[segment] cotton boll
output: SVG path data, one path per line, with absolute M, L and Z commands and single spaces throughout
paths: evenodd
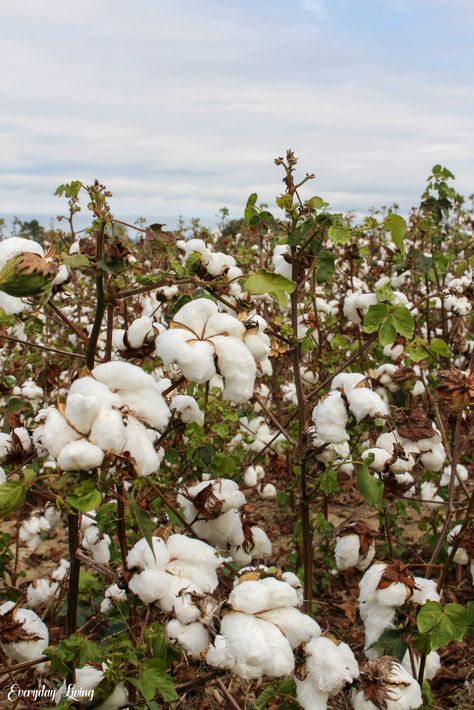
M 152 319 L 147 316 L 143 316 L 136 319 L 132 322 L 127 331 L 127 339 L 130 347 L 134 349 L 141 347 L 150 333 L 153 333 L 153 324 Z
M 421 484 L 420 490 L 423 503 L 426 507 L 436 509 L 443 505 L 443 500 L 441 496 L 437 495 L 438 488 L 434 482 L 430 481 L 426 481 Z
M 266 483 L 261 492 L 261 496 L 266 499 L 275 499 L 277 495 L 277 491 L 276 487 L 272 484 L 270 483 Z
M 95 561 L 101 564 L 107 565 L 110 560 L 110 546 L 111 540 L 108 534 L 102 534 L 96 525 L 91 525 L 84 530 L 83 537 L 81 544 L 83 548 L 91 553 Z
M 126 432 L 122 417 L 119 411 L 111 409 L 101 409 L 98 413 L 92 426 L 89 437 L 90 441 L 100 447 L 103 451 L 116 453 L 120 453 L 123 449 L 126 443 Z
M 395 616 L 395 608 L 381 606 L 375 603 L 362 603 L 360 607 L 360 615 L 364 622 L 365 640 L 365 644 L 364 648 L 366 657 L 372 659 L 377 658 L 382 652 L 378 649 L 372 647 L 386 630 L 393 628 Z
M 253 393 L 256 371 L 256 365 L 253 357 L 242 341 L 232 337 L 217 336 L 213 338 L 215 346 L 219 371 L 223 377 L 224 381 L 223 397 L 227 400 L 237 403 L 241 403 L 246 401 L 252 397 Z
M 12 440 L 16 439 L 15 443 L 20 445 L 22 450 L 27 453 L 31 448 L 32 442 L 29 433 L 25 427 L 14 427 L 12 434 L 16 436 L 11 438 Z
M 255 614 L 270 609 L 271 590 L 266 586 L 262 585 L 261 580 L 243 582 L 232 590 L 229 596 L 228 601 L 234 610 L 244 612 L 247 614 Z
M 193 539 L 180 534 L 173 534 L 168 539 L 166 543 L 166 547 L 170 557 L 170 560 L 177 559 L 197 564 L 198 559 L 200 564 L 211 569 L 216 569 L 220 566 L 222 559 L 211 546 L 199 540 Z
M 431 451 L 426 452 L 421 455 L 420 460 L 424 467 L 428 470 L 436 472 L 441 469 L 445 461 L 446 457 L 446 453 L 443 444 L 439 443 L 432 447 Z
M 176 639 L 189 655 L 193 657 L 198 657 L 205 652 L 209 645 L 209 633 L 205 627 L 198 621 L 188 624 L 183 624 L 177 619 L 172 619 L 166 623 L 166 633 L 169 639 Z
M 0 606 L 0 645 L 5 654 L 12 660 L 20 662 L 32 660 L 41 656 L 49 643 L 49 633 L 46 625 L 34 611 L 16 606 L 13 601 L 7 601 Z M 12 638 L 17 630 L 21 640 L 4 641 L 2 629 L 5 625 L 9 627 L 14 626 L 13 630 L 9 630 L 9 638 Z M 38 666 L 41 671 L 45 666 Z
M 156 352 L 166 367 L 174 364 L 178 364 L 184 376 L 191 381 L 201 384 L 211 380 L 216 373 L 214 358 L 214 348 L 213 343 L 196 339 L 194 333 L 178 328 L 165 331 L 158 335 L 156 341 Z M 188 340 L 193 342 L 188 344 Z
M 153 536 L 152 541 L 153 551 L 150 547 L 146 539 L 142 538 L 132 547 L 127 556 L 127 565 L 128 569 L 137 569 L 139 570 L 164 568 L 169 561 L 170 555 L 167 547 L 162 538 Z
M 457 475 L 455 477 L 455 486 L 457 487 L 460 481 L 466 482 L 468 478 L 468 471 L 466 467 L 461 464 L 457 464 L 456 471 Z M 447 465 L 443 470 L 440 482 L 439 484 L 441 487 L 449 485 L 451 478 L 451 465 Z
M 145 477 L 155 472 L 159 469 L 163 454 L 156 451 L 148 435 L 145 427 L 139 422 L 129 417 L 125 431 L 126 441 L 123 449 L 123 453 L 128 452 L 134 465 L 137 475 Z
M 278 627 L 288 640 L 293 650 L 302 643 L 307 641 L 311 638 L 321 634 L 321 629 L 315 620 L 293 607 L 289 607 L 285 608 L 281 607 L 265 611 L 258 613 L 258 617 L 273 624 Z
M 287 582 L 278 580 L 273 577 L 267 577 L 260 580 L 260 584 L 268 589 L 270 593 L 270 597 L 267 609 L 274 609 L 280 607 L 289 607 L 298 605 L 298 598 L 295 589 L 290 585 Z
M 174 611 L 177 620 L 183 624 L 189 624 L 199 619 L 200 615 L 200 609 L 194 602 L 190 594 L 182 594 L 175 599 L 174 606 Z
M 282 245 L 276 244 L 273 250 L 272 261 L 273 267 L 275 272 L 284 276 L 289 279 L 292 279 L 291 251 L 289 245 Z
M 113 605 L 113 603 L 125 602 L 127 598 L 125 590 L 121 588 L 116 584 L 109 586 L 105 591 L 105 595 L 104 599 L 101 603 L 100 608 L 101 613 L 106 613 Z
M 256 617 L 236 612 L 231 612 L 224 617 L 221 624 L 221 634 L 225 636 L 230 654 L 234 657 L 236 662 L 233 671 L 237 676 L 245 678 L 254 678 L 264 674 L 273 677 L 279 677 L 290 674 L 294 667 L 294 658 L 289 642 L 277 627 L 270 623 Z
M 34 551 L 40 543 L 40 534 L 47 531 L 50 529 L 50 525 L 47 519 L 39 513 L 37 513 L 30 516 L 22 522 L 19 531 L 19 539 L 26 544 L 29 550 Z
M 193 397 L 186 395 L 177 395 L 172 399 L 170 407 L 171 411 L 176 412 L 183 423 L 190 423 L 195 422 L 202 426 L 204 422 L 204 412 L 201 411 L 197 402 Z
M 309 676 L 304 680 L 295 679 L 296 687 L 296 695 L 298 702 L 304 710 L 326 710 L 329 698 L 329 694 L 317 690 Z
M 272 544 L 268 536 L 263 529 L 257 526 L 252 526 L 250 530 L 253 544 L 250 551 L 253 560 L 268 557 L 272 554 Z
M 457 549 L 454 556 L 453 561 L 458 564 L 463 565 L 469 564 L 470 560 L 468 552 L 460 545 Z M 447 539 L 449 545 L 448 550 L 448 554 L 450 554 L 454 543 L 461 530 L 462 526 L 463 525 L 459 524 L 454 526 L 448 534 Z
M 58 590 L 59 586 L 58 582 L 52 581 L 45 578 L 39 578 L 28 585 L 27 592 L 27 605 L 33 609 L 38 607 L 47 605 L 53 598 Z
M 205 593 L 212 592 L 218 585 L 218 579 L 214 568 L 204 565 L 200 562 L 191 562 L 188 560 L 171 560 L 167 566 L 167 570 L 171 575 L 188 579 L 192 581 L 196 587 Z
M 120 406 L 120 398 L 110 390 L 108 386 L 94 377 L 88 376 L 86 377 L 78 378 L 72 383 L 69 389 L 69 395 L 78 394 L 86 398 L 92 398 L 99 401 L 101 407 L 106 408 L 116 407 Z
M 346 683 L 351 683 L 359 674 L 358 664 L 349 646 L 343 642 L 337 643 L 327 636 L 318 636 L 308 642 L 305 646 L 306 666 L 310 677 L 319 691 L 334 695 L 340 692 Z
M 58 465 L 63 471 L 72 470 L 91 470 L 99 467 L 102 463 L 104 457 L 104 453 L 101 448 L 91 443 L 86 439 L 80 439 L 67 444 L 60 452 L 58 458 Z
M 414 603 L 421 605 L 425 604 L 426 601 L 433 601 L 440 602 L 440 595 L 437 590 L 437 585 L 435 581 L 430 579 L 426 579 L 421 577 L 415 577 L 414 579 L 417 588 L 414 589 L 411 599 Z
M 0 469 L 0 485 L 3 485 L 7 480 L 6 474 L 3 468 L 1 466 Z
M 347 396 L 348 405 L 351 412 L 355 417 L 358 423 L 368 416 L 375 417 L 382 416 L 388 416 L 388 409 L 385 403 L 377 393 L 365 387 L 351 389 Z
M 144 603 L 149 604 L 162 600 L 168 593 L 171 580 L 170 576 L 163 570 L 156 568 L 150 568 L 143 571 L 132 576 L 128 584 L 129 590 L 141 599 Z M 168 611 L 172 610 L 173 602 L 169 606 Z
M 374 704 L 368 697 L 374 697 L 374 689 L 377 688 L 378 693 L 384 700 L 385 710 L 415 710 L 422 705 L 422 694 L 419 684 L 405 668 L 391 657 L 385 656 L 375 661 L 369 661 L 361 668 L 360 683 L 360 689 L 352 691 L 352 702 L 354 710 L 378 710 L 378 704 Z
M 330 443 L 341 443 L 348 440 L 349 436 L 345 428 L 348 418 L 346 408 L 340 392 L 332 391 L 325 399 L 320 401 L 313 410 L 312 415 L 317 435 L 324 441 Z
M 235 509 L 231 509 L 217 518 L 204 521 L 198 521 L 192 525 L 192 529 L 197 536 L 207 541 L 219 550 L 224 552 L 233 546 L 239 547 L 244 541 L 244 536 L 241 519 L 239 511 Z
M 58 581 L 62 581 L 66 576 L 69 570 L 70 565 L 69 561 L 65 559 L 61 559 L 59 564 L 57 568 L 51 572 L 51 576 L 54 580 Z
M 346 373 L 342 372 L 335 376 L 332 382 L 331 387 L 332 390 L 338 389 L 342 389 L 346 395 L 351 391 L 361 382 L 362 382 L 368 378 L 360 373 Z
M 336 538 L 335 556 L 336 566 L 338 570 L 345 570 L 357 566 L 359 559 L 360 541 L 357 533 Z
M 67 421 L 74 429 L 83 434 L 88 434 L 99 412 L 103 407 L 102 401 L 95 397 L 87 397 L 77 393 L 69 393 L 66 401 L 65 414 Z
M 50 455 L 57 460 L 61 452 L 67 445 L 81 438 L 79 433 L 74 430 L 56 408 L 50 407 L 47 411 L 41 437 L 42 446 L 47 449 Z
M 441 667 L 441 660 L 439 655 L 436 651 L 432 651 L 427 654 L 425 662 L 424 679 L 428 681 L 432 680 L 440 669 Z M 420 662 L 420 657 L 415 652 L 414 657 L 414 662 L 415 670 L 413 671 L 409 651 L 407 650 L 402 660 L 402 664 L 406 671 L 416 678 L 418 677 Z
M 383 448 L 376 447 L 372 447 L 362 452 L 361 457 L 364 462 L 371 454 L 373 457 L 373 461 L 369 464 L 369 468 L 378 472 L 383 471 L 387 463 L 391 458 L 391 454 Z
M 375 598 L 377 603 L 382 606 L 398 607 L 403 605 L 407 599 L 409 595 L 407 588 L 402 582 L 394 582 L 385 588 L 376 590 Z
M 249 487 L 253 487 L 257 486 L 258 482 L 264 477 L 265 473 L 263 467 L 258 465 L 256 466 L 249 466 L 246 470 L 244 476 L 244 481 L 245 485 Z

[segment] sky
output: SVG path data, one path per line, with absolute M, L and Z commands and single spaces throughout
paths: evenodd
M 398 203 L 404 212 L 417 202 L 432 166 L 439 162 L 455 172 L 459 192 L 474 193 L 473 0 L 128 0 L 83 0 L 75 4 L 57 0 L 2 3 L 0 35 L 0 216 L 16 214 L 47 218 L 64 211 L 64 203 L 52 195 L 57 185 L 77 178 L 88 184 L 97 178 L 113 192 L 112 209 L 117 218 L 140 215 L 156 222 L 168 214 L 212 218 L 225 205 L 233 216 L 241 216 L 248 194 L 257 192 L 261 201 L 271 204 L 282 190 L 281 175 L 273 160 L 291 147 L 300 158 L 301 173 L 314 172 L 317 178 L 307 189 L 307 196 L 318 194 L 329 200 L 333 209 L 367 212 L 371 207 Z

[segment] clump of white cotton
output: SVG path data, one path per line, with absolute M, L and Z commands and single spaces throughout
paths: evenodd
M 423 701 L 420 687 L 417 681 L 398 661 L 388 656 L 384 656 L 376 660 L 369 660 L 360 670 L 360 676 L 356 687 L 352 692 L 352 703 L 354 710 L 379 710 L 383 708 L 387 710 L 415 710 L 421 706 Z
M 20 607 L 12 601 L 7 601 L 0 606 L 0 645 L 4 653 L 12 660 L 20 662 L 32 660 L 40 657 L 49 643 L 49 633 L 46 625 L 34 611 Z M 6 635 L 9 641 L 4 640 Z M 18 640 L 14 639 L 17 634 Z M 45 666 L 41 664 L 40 669 Z
M 87 515 L 83 515 L 81 521 L 81 528 L 82 534 L 81 545 L 83 549 L 92 554 L 93 559 L 97 562 L 104 565 L 108 564 L 110 560 L 110 548 L 111 540 L 109 535 L 101 532 L 96 523 L 94 518 Z M 89 514 L 92 515 L 93 511 Z
M 376 535 L 362 520 L 360 522 L 349 524 L 341 529 L 336 537 L 335 556 L 336 566 L 338 570 L 345 570 L 355 567 L 362 571 L 366 569 L 372 561 L 375 555 L 375 549 L 374 538 Z

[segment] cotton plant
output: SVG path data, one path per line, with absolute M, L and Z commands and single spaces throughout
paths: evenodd
M 77 694 L 76 697 L 80 698 L 85 702 L 89 698 L 95 700 L 94 707 L 98 710 L 119 710 L 127 705 L 129 698 L 128 690 L 123 683 L 116 684 L 111 691 L 107 688 L 103 689 L 99 686 L 103 683 L 107 684 L 107 664 L 103 663 L 100 668 L 90 665 L 86 665 L 76 669 L 75 677 L 75 681 L 71 688 L 68 682 L 64 681 L 62 685 L 58 690 L 55 697 L 56 704 L 58 704 L 63 696 L 68 697 L 74 697 L 74 690 Z M 104 699 L 101 698 L 105 695 Z
M 240 298 L 242 294 L 242 290 L 238 280 L 242 275 L 242 271 L 237 265 L 235 258 L 222 252 L 214 251 L 210 245 L 205 243 L 202 239 L 195 238 L 188 240 L 181 240 L 177 242 L 177 246 L 184 251 L 184 259 L 186 260 L 195 254 L 199 263 L 198 275 L 201 275 L 204 280 L 222 278 L 229 283 L 229 289 L 230 295 L 236 298 Z M 196 270 L 196 266 L 193 266 L 193 270 Z
M 415 710 L 421 707 L 423 701 L 421 689 L 417 681 L 400 663 L 390 656 L 384 656 L 375 660 L 370 660 L 360 667 L 360 675 L 352 692 L 352 705 L 355 710 Z
M 242 322 L 232 315 L 221 312 L 215 302 L 205 298 L 199 298 L 185 304 L 175 315 L 168 329 L 157 336 L 156 349 L 158 355 L 166 366 L 178 364 L 184 377 L 198 384 L 209 382 L 217 373 L 223 378 L 223 397 L 236 403 L 248 401 L 252 397 L 257 369 L 257 363 L 267 360 L 270 349 L 270 339 L 265 333 L 266 322 L 259 316 L 247 322 Z
M 239 565 L 247 565 L 253 560 L 268 557 L 272 552 L 271 542 L 263 529 L 249 521 L 243 510 L 247 499 L 236 482 L 229 479 L 220 478 L 206 480 L 191 486 L 183 486 L 178 495 L 178 501 L 186 521 L 195 535 L 213 545 L 223 554 L 229 554 Z
M 282 445 L 286 438 L 283 433 L 273 430 L 269 425 L 263 416 L 260 416 L 249 419 L 246 415 L 239 419 L 241 433 L 237 434 L 232 443 L 242 445 L 244 449 L 247 449 L 255 453 L 260 453 L 267 449 L 278 454 L 282 452 Z
M 454 554 L 453 561 L 458 564 L 464 566 L 469 566 L 472 583 L 474 585 L 474 530 L 471 524 L 462 530 L 462 524 L 457 524 L 448 532 L 447 540 L 449 544 L 448 549 L 448 554 L 451 554 L 454 544 L 457 543 L 457 548 Z
M 28 550 L 35 551 L 41 541 L 41 535 L 51 529 L 51 524 L 45 516 L 38 511 L 37 511 L 21 522 L 19 530 L 19 540 L 24 543 Z
M 129 356 L 133 357 L 142 354 L 150 355 L 154 353 L 156 345 L 155 343 L 157 334 L 162 328 L 159 323 L 154 322 L 150 316 L 143 315 L 131 322 L 127 329 L 114 329 L 112 333 L 112 347 L 121 355 L 125 357 Z
M 29 608 L 34 609 L 47 606 L 51 601 L 57 597 L 60 586 L 59 582 L 45 577 L 41 577 L 36 579 L 28 585 L 26 592 L 26 600 Z

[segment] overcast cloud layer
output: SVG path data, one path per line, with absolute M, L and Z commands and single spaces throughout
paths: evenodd
M 474 94 L 472 89 L 474 8 L 472 0 L 183 0 L 83 0 L 75 5 L 57 0 L 24 0 L 2 6 L 0 81 L 1 91 L 0 134 L 0 214 L 55 215 L 61 204 L 51 195 L 58 184 L 76 178 L 88 182 L 98 177 L 114 192 L 113 209 L 116 215 L 142 215 L 158 220 L 161 215 L 213 216 L 223 204 L 238 216 L 250 191 L 270 202 L 281 189 L 280 175 L 272 160 L 290 146 L 301 156 L 301 169 L 316 172 L 318 180 L 310 192 L 326 196 L 337 209 L 365 212 L 370 206 L 398 202 L 404 210 L 416 202 L 433 163 L 444 163 L 456 174 L 459 191 L 474 192 Z

